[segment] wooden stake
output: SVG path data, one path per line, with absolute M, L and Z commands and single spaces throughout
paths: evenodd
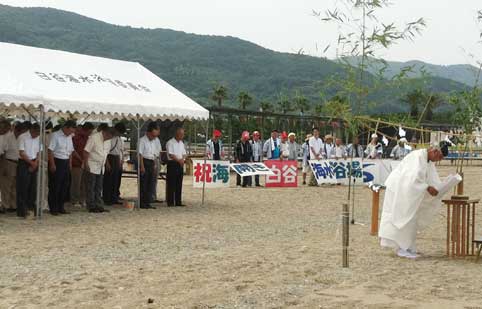
M 342 217 L 343 234 L 342 241 L 342 256 L 343 268 L 348 268 L 349 266 L 348 252 L 349 242 L 349 205 L 346 203 L 343 204 Z
M 380 192 L 377 192 L 373 191 L 372 194 L 372 208 L 371 227 L 371 233 L 369 233 L 373 236 L 377 236 L 378 234 L 378 228 L 379 210 Z

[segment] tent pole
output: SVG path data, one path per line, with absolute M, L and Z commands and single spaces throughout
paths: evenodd
M 207 155 L 206 150 L 207 146 L 209 130 L 209 124 L 211 116 L 211 113 L 210 113 L 206 123 L 205 140 L 206 140 L 204 150 L 204 161 L 202 175 L 203 175 L 203 179 L 202 198 L 202 204 L 201 204 L 203 207 L 205 200 L 205 184 L 206 186 L 205 179 L 205 169 L 207 161 Z
M 140 156 L 139 152 L 140 138 L 140 129 L 141 131 L 140 122 L 140 117 L 141 116 L 137 115 L 137 199 L 136 208 L 140 210 L 141 202 L 141 188 L 140 181 L 141 177 L 140 166 Z
M 39 119 L 40 133 L 39 144 L 40 142 L 40 148 L 38 156 L 37 179 L 36 190 L 37 188 L 36 195 L 36 210 L 35 215 L 37 219 L 41 219 L 42 215 L 42 208 L 44 193 L 43 195 L 44 189 L 44 150 L 46 149 L 45 142 L 45 114 L 43 105 L 40 105 L 39 111 L 40 113 Z

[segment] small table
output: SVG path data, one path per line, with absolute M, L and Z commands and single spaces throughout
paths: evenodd
M 465 200 L 461 199 L 451 199 L 442 201 L 447 207 L 447 231 L 446 250 L 447 256 L 454 257 L 456 256 L 461 257 L 472 255 L 475 253 L 475 246 L 474 242 L 475 236 L 475 221 L 476 205 L 481 200 L 477 199 L 469 199 Z

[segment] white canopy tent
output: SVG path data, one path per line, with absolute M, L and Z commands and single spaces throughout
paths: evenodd
M 138 127 L 140 119 L 183 120 L 207 120 L 210 112 L 138 63 L 84 55 L 61 51 L 38 48 L 0 42 L 0 114 L 18 115 L 27 113 L 36 118 L 41 125 L 41 136 L 43 142 L 45 134 L 44 122 L 46 116 L 85 117 L 104 119 L 123 118 L 137 121 Z M 39 187 L 37 199 L 37 208 L 41 208 L 39 203 L 44 200 L 39 194 L 45 190 Z M 42 173 L 39 173 L 39 185 L 43 184 Z

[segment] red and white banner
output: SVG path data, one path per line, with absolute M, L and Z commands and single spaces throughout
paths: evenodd
M 272 171 L 274 175 L 266 176 L 266 187 L 297 187 L 298 171 L 297 161 L 290 161 L 268 160 L 263 163 Z

